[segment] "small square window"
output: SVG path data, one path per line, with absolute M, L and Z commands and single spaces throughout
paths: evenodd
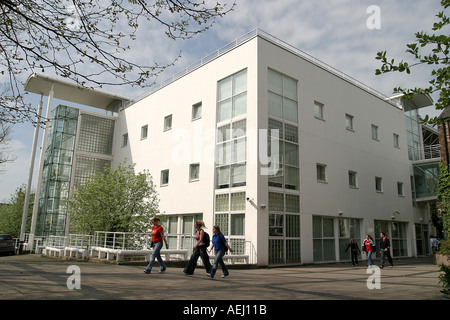
M 375 177 L 375 181 L 376 191 L 379 192 L 383 192 L 382 183 L 382 178 L 380 177 Z
M 200 164 L 196 163 L 198 164 L 192 164 L 190 165 L 189 174 L 189 181 L 195 181 L 199 180 L 199 174 Z
M 169 182 L 169 170 L 165 170 L 161 171 L 161 181 L 160 185 L 163 186 L 167 186 Z
M 393 136 L 394 147 L 396 148 L 400 148 L 399 143 L 399 135 L 394 133 Z
M 164 131 L 170 130 L 172 127 L 172 115 L 169 115 L 164 118 Z
M 192 106 L 192 120 L 195 120 L 201 118 L 202 114 L 202 103 L 200 102 Z
M 357 188 L 357 173 L 353 171 L 349 171 L 348 173 L 349 181 L 349 187 L 353 188 Z
M 354 117 L 352 115 L 346 114 L 346 129 L 352 131 L 354 131 L 353 122 Z
M 399 196 L 404 196 L 404 192 L 403 183 L 401 182 L 397 182 L 398 197 Z
M 315 118 L 322 120 L 324 120 L 324 116 L 323 112 L 324 106 L 322 103 L 315 101 L 314 102 L 314 114 Z
M 316 168 L 317 176 L 317 181 L 322 182 L 326 182 L 326 165 L 318 164 L 317 164 Z
M 144 125 L 146 126 L 142 126 L 141 129 L 141 140 L 143 140 L 147 138 L 148 134 L 148 125 Z
M 124 134 L 123 133 L 122 140 L 122 147 L 124 147 L 128 145 L 128 133 Z
M 378 126 L 372 124 L 371 126 L 372 130 L 372 138 L 373 140 L 377 140 L 377 141 L 379 140 L 378 133 Z

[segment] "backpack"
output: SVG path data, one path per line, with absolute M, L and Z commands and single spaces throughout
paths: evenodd
M 203 242 L 204 242 L 206 247 L 209 247 L 210 245 L 210 238 L 209 234 L 205 231 L 203 229 L 204 234 L 203 238 Z
M 226 241 L 226 238 L 224 237 L 225 238 L 225 242 L 222 241 L 222 237 L 220 236 L 223 234 L 219 234 L 218 236 L 220 241 L 223 245 L 225 249 L 225 253 L 226 252 L 228 251 L 228 247 L 225 245 Z

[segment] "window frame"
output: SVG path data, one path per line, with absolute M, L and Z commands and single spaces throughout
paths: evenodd
M 358 183 L 357 172 L 355 171 L 349 170 L 348 173 L 348 177 L 349 187 L 354 189 L 358 189 Z M 352 183 L 354 179 L 354 184 L 352 184 Z M 353 180 L 352 178 L 353 175 Z
M 164 169 L 166 170 L 161 170 L 160 182 L 160 186 L 162 187 L 170 185 L 169 184 L 169 177 L 170 172 L 169 169 Z M 166 180 L 167 180 L 167 182 L 163 182 Z
M 128 133 L 126 133 L 122 135 L 122 147 L 127 147 L 128 145 L 129 138 Z
M 201 101 L 197 103 L 193 105 L 192 104 L 192 108 L 191 121 L 194 121 L 202 118 L 202 103 Z M 200 110 L 200 115 L 197 115 L 198 111 L 197 113 L 196 110 Z
M 164 123 L 163 132 L 168 131 L 172 129 L 173 119 L 172 114 L 165 116 L 164 119 Z M 170 121 L 170 127 L 169 124 L 169 119 Z
M 353 116 L 350 114 L 346 113 L 345 115 L 346 125 L 346 130 L 353 132 L 355 131 L 354 128 L 354 116 Z
M 400 136 L 398 134 L 394 133 L 393 134 L 393 143 L 395 148 L 400 148 Z
M 140 140 L 144 140 L 148 138 L 148 124 L 147 124 L 141 127 L 141 133 Z M 145 132 L 145 136 L 144 134 Z
M 314 101 L 314 116 L 316 119 L 325 121 L 324 116 L 324 104 L 320 102 L 316 101 Z M 318 112 L 320 114 L 317 114 L 317 110 Z
M 380 141 L 379 137 L 379 133 L 378 131 L 379 127 L 377 125 L 373 124 L 371 124 L 371 131 L 372 139 L 376 141 Z
M 317 163 L 316 166 L 316 176 L 317 182 L 325 183 L 329 182 L 327 180 L 327 176 L 326 171 L 327 165 L 319 163 Z M 323 172 L 321 172 L 318 171 L 320 170 L 318 169 L 323 169 Z M 322 178 L 322 174 L 323 173 L 323 180 Z M 320 173 L 320 176 L 319 178 L 319 174 Z
M 200 163 L 191 163 L 189 167 L 189 182 L 192 182 L 199 181 L 200 175 Z M 194 171 L 195 166 L 197 169 L 198 167 L 197 172 L 197 177 L 192 177 L 192 174 Z
M 383 193 L 383 181 L 382 177 L 380 177 L 376 176 L 375 179 L 375 189 L 377 193 Z M 379 188 L 378 186 L 379 184 Z

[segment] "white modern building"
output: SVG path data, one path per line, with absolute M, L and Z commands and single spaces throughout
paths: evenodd
M 202 219 L 210 231 L 217 224 L 238 253 L 251 253 L 259 266 L 345 261 L 350 259 L 349 252 L 345 252 L 350 236 L 360 243 L 367 233 L 377 239 L 382 230 L 391 238 L 394 257 L 428 255 L 430 204 L 436 199 L 432 184 L 435 178 L 439 152 L 425 157 L 424 131 L 431 141 L 438 134 L 435 130 L 420 126 L 417 110 L 433 103 L 429 97 L 419 96 L 407 101 L 400 96 L 389 99 L 355 80 L 261 30 L 255 30 L 183 71 L 172 79 L 146 95 L 130 102 L 119 99 L 121 107 L 114 117 L 104 116 L 114 122 L 112 148 L 101 159 L 110 160 L 113 166 L 124 161 L 135 164 L 136 171 L 148 169 L 158 187 L 161 211 L 167 216 L 167 232 L 171 235 L 192 234 L 194 220 Z M 419 190 L 426 189 L 429 193 L 419 194 Z M 73 168 L 72 179 L 77 175 Z

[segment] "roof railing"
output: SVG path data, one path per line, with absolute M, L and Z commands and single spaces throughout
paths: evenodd
M 125 107 L 126 108 L 143 99 L 197 69 L 248 41 L 258 36 L 283 48 L 296 55 L 333 74 L 348 82 L 381 99 L 396 106 L 396 104 L 392 103 L 387 96 L 344 73 L 303 51 L 279 39 L 260 29 L 256 28 L 251 31 L 238 38 L 192 64 L 165 80 L 153 86 L 149 90 L 130 101 Z

